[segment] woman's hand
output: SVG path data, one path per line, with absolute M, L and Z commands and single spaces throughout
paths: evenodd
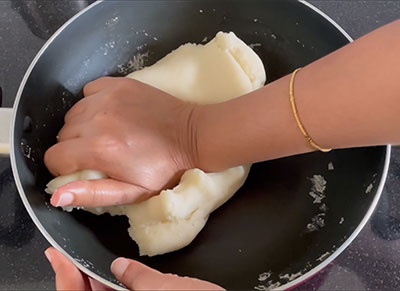
M 192 114 L 195 106 L 181 101 L 157 89 L 131 79 L 106 77 L 89 83 L 84 89 L 84 98 L 72 107 L 65 117 L 65 124 L 59 133 L 58 142 L 45 153 L 45 164 L 54 176 L 69 174 L 79 170 L 88 169 L 102 171 L 111 178 L 104 180 L 74 182 L 60 188 L 53 196 L 51 201 L 54 206 L 88 206 L 92 207 L 125 204 L 144 200 L 166 188 L 175 186 L 184 171 L 195 166 L 196 150 L 193 130 Z
M 129 290 L 223 290 L 222 288 L 214 284 L 201 280 L 169 274 L 163 274 L 140 263 L 135 261 L 122 258 L 118 258 L 111 264 L 111 270 L 117 279 L 126 286 Z M 113 290 L 108 287 L 81 273 L 71 262 L 55 249 L 51 247 L 45 253 L 55 273 L 56 285 L 57 290 Z

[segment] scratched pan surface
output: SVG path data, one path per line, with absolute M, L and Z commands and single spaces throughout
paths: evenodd
M 128 223 L 126 219 L 106 215 L 99 217 L 80 211 L 67 213 L 48 206 L 49 198 L 43 190 L 47 181 L 51 178 L 42 161 L 45 150 L 56 142 L 55 137 L 62 125 L 65 112 L 82 96 L 81 89 L 87 82 L 104 75 L 119 75 L 130 72 L 129 61 L 139 54 L 144 65 L 150 65 L 183 43 L 190 42 L 201 43 L 205 38 L 210 39 L 219 31 L 233 31 L 248 44 L 253 44 L 254 49 L 263 61 L 266 68 L 269 82 L 285 75 L 347 44 L 349 40 L 345 33 L 318 12 L 304 3 L 293 1 L 109 1 L 98 3 L 71 21 L 50 40 L 29 69 L 17 97 L 13 139 L 12 160 L 15 177 L 23 201 L 35 223 L 50 242 L 74 259 L 82 270 L 111 286 L 116 287 L 117 282 L 109 271 L 110 262 L 118 256 L 133 258 L 160 270 L 209 280 L 230 289 L 249 289 L 275 284 L 287 288 L 308 278 L 324 266 L 346 247 L 369 217 L 379 197 L 385 176 L 390 148 L 376 147 L 336 151 L 326 154 L 315 153 L 262 163 L 253 166 L 246 184 L 231 200 L 212 214 L 206 226 L 190 246 L 174 253 L 150 258 L 138 256 L 138 249 L 127 233 Z M 326 207 L 323 211 L 309 194 L 312 184 L 310 179 L 315 175 L 322 175 L 327 181 L 324 203 Z M 323 213 L 324 226 L 315 231 L 309 232 L 306 227 L 319 213 Z M 335 170 L 327 170 L 330 162 Z

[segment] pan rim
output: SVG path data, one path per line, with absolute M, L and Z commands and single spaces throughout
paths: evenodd
M 27 81 L 30 76 L 33 69 L 42 55 L 51 43 L 57 38 L 60 33 L 79 17 L 92 8 L 106 0 L 97 0 L 76 14 L 60 27 L 46 42 L 39 51 L 29 66 L 20 84 L 13 107 L 10 135 L 10 156 L 13 175 L 21 199 L 26 209 L 36 226 L 49 243 L 65 256 L 81 271 L 105 285 L 116 290 L 128 290 L 117 284 L 111 282 L 101 277 L 78 262 L 69 255 L 52 237 L 47 231 L 38 219 L 28 201 L 24 190 L 20 181 L 17 167 L 15 154 L 14 133 L 17 109 L 19 105 L 21 97 Z M 357 227 L 350 236 L 339 248 L 323 261 L 314 268 L 292 281 L 280 286 L 275 290 L 281 290 L 290 289 L 295 287 L 313 276 L 323 269 L 343 252 L 357 236 L 367 223 L 376 207 L 383 191 L 387 176 L 390 162 L 391 150 L 391 145 L 386 145 L 386 150 L 385 161 L 380 182 L 376 193 L 371 205 L 363 218 Z M 347 38 L 349 42 L 353 42 L 351 36 L 338 24 L 331 18 L 319 9 L 305 0 L 296 0 L 320 15 L 332 25 L 343 35 Z

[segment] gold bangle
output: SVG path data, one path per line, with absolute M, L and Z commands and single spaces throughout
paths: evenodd
M 311 146 L 320 151 L 324 152 L 328 152 L 332 150 L 331 148 L 323 148 L 314 142 L 305 129 L 303 125 L 300 120 L 297 110 L 294 97 L 294 82 L 296 74 L 301 70 L 301 68 L 297 68 L 292 74 L 290 82 L 290 93 L 289 91 L 291 105 L 294 116 L 296 120 L 298 126 L 301 132 Z

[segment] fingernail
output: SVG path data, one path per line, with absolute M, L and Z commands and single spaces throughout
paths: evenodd
M 44 253 L 48 261 L 51 263 L 51 258 L 50 251 L 48 248 Z
M 63 192 L 65 193 L 61 194 L 59 199 L 55 206 L 60 207 L 67 206 L 71 205 L 74 199 L 74 197 L 72 193 L 70 192 Z
M 111 265 L 111 270 L 114 275 L 118 278 L 121 278 L 125 272 L 128 267 L 130 263 L 128 259 L 122 258 L 117 258 L 116 261 L 115 259 Z

